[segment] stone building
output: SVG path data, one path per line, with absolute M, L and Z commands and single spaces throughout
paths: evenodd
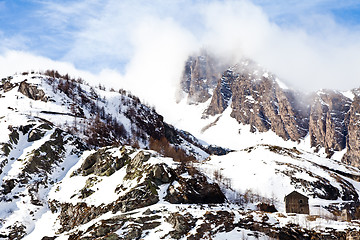
M 309 214 L 309 210 L 308 197 L 299 193 L 295 191 L 294 191 L 289 194 L 285 196 L 284 201 L 285 201 L 286 213 L 292 213 Z

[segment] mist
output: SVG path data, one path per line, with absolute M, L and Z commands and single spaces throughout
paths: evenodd
M 250 1 L 188 1 L 182 0 L 169 2 L 157 0 L 150 4 L 146 1 L 97 1 L 78 1 L 74 3 L 47 3 L 38 13 L 51 13 L 46 15 L 50 26 L 62 26 L 61 30 L 71 35 L 59 57 L 51 60 L 45 55 L 38 56 L 39 50 L 34 49 L 19 51 L 7 47 L 0 58 L 2 66 L 1 74 L 9 74 L 23 68 L 32 69 L 57 69 L 68 72 L 72 75 L 79 75 L 93 85 L 100 84 L 117 89 L 122 88 L 129 90 L 151 105 L 166 107 L 166 101 L 175 101 L 175 95 L 185 62 L 190 54 L 196 54 L 200 48 L 206 48 L 214 54 L 222 61 L 234 64 L 242 58 L 251 58 L 275 74 L 290 87 L 307 91 L 313 91 L 325 88 L 344 90 L 360 87 L 360 53 L 360 33 L 359 28 L 340 25 L 331 14 L 308 14 L 305 19 L 294 24 L 279 24 L 260 6 Z M 80 15 L 66 9 L 77 9 L 88 14 Z

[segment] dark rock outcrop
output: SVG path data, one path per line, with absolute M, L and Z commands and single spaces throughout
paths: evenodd
M 230 100 L 232 96 L 232 88 L 231 90 L 232 83 L 238 76 L 239 75 L 232 70 L 233 69 L 228 69 L 223 75 L 219 81 L 218 82 L 217 86 L 214 91 L 210 104 L 206 111 L 206 114 L 213 115 L 215 115 L 223 112 L 228 106 Z
M 48 201 L 52 212 L 60 212 L 59 216 L 62 227 L 61 232 L 69 231 L 75 227 L 88 222 L 107 212 L 118 213 L 128 213 L 133 210 L 153 205 L 157 203 L 160 199 L 159 191 L 166 183 L 167 189 L 163 189 L 167 194 L 164 200 L 174 203 L 224 203 L 225 197 L 216 183 L 209 183 L 206 177 L 193 167 L 181 164 L 177 167 L 173 168 L 164 163 L 152 163 L 151 157 L 159 157 L 151 152 L 145 151 L 140 151 L 135 154 L 135 149 L 130 147 L 112 148 L 107 147 L 98 150 L 86 158 L 80 168 L 74 171 L 72 176 L 81 175 L 84 177 L 88 177 L 84 187 L 71 198 L 78 196 L 77 199 L 84 199 L 94 194 L 95 184 L 100 181 L 99 177 L 107 177 L 117 171 L 124 171 L 125 175 L 117 185 L 114 191 L 119 197 L 112 202 L 95 206 L 91 206 L 83 202 L 78 202 L 77 204 L 67 203 L 61 203 L 55 200 Z M 93 173 L 95 176 L 87 176 Z M 173 234 L 180 234 L 181 231 Z
M 188 204 L 195 203 L 224 203 L 226 199 L 224 195 L 221 191 L 219 186 L 215 183 L 209 183 L 206 177 L 196 169 L 191 166 L 187 166 L 182 169 L 178 169 L 174 181 L 170 185 L 167 192 L 165 199 L 171 203 L 175 204 L 184 203 Z M 183 173 L 191 175 L 188 177 L 181 176 Z
M 170 216 L 165 220 L 171 224 L 174 230 L 169 233 L 170 237 L 174 239 L 179 239 L 191 230 L 195 225 L 196 220 L 190 214 L 182 215 L 178 213 L 171 213 Z
M 47 101 L 47 98 L 44 91 L 40 89 L 35 85 L 27 83 L 26 80 L 22 82 L 21 81 L 18 91 L 20 92 L 27 97 L 31 99 L 36 100 Z
M 188 93 L 188 101 L 191 103 L 201 103 L 207 101 L 211 96 L 209 90 L 215 87 L 219 78 L 221 74 L 222 69 L 214 59 L 214 58 L 204 51 L 203 51 L 200 56 L 195 57 L 191 55 L 186 62 L 181 83 L 181 87 L 184 92 Z
M 87 150 L 87 146 L 79 139 L 75 137 L 70 136 L 62 130 L 57 127 L 51 135 L 50 139 L 43 144 L 37 149 L 33 151 L 33 154 L 29 158 L 24 166 L 24 172 L 29 174 L 36 173 L 51 173 L 55 164 L 55 166 L 62 162 L 66 151 L 65 147 L 68 143 L 76 147 L 76 154 L 74 151 L 74 154 L 80 155 L 83 151 Z
M 90 155 L 86 158 L 78 171 L 79 172 L 84 176 L 91 175 L 89 174 L 94 174 L 98 176 L 109 176 L 124 166 L 126 161 L 130 159 L 128 155 L 124 154 L 121 158 L 115 157 L 109 152 L 107 150 L 110 148 L 103 148 L 101 149 L 100 149 L 96 152 Z M 77 174 L 77 171 L 76 173 L 73 174 Z
M 360 168 L 360 94 L 357 94 L 350 108 L 349 115 L 348 133 L 346 141 L 347 145 L 347 151 L 345 155 L 343 156 L 342 161 L 349 164 L 354 166 Z
M 10 82 L 10 81 L 6 81 L 1 85 L 0 86 L 0 90 L 3 90 L 4 92 L 5 93 L 9 91 L 10 91 L 18 85 L 13 83 Z

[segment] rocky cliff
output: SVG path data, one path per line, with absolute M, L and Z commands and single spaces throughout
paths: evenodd
M 340 151 L 346 148 L 347 153 L 342 160 L 354 166 L 359 166 L 360 159 L 359 136 L 359 98 L 358 91 L 353 90 L 354 98 L 341 92 L 330 90 L 323 90 L 310 94 L 306 94 L 295 91 L 284 86 L 275 75 L 266 70 L 250 59 L 245 59 L 224 71 L 218 79 L 216 85 L 206 84 L 202 81 L 196 81 L 210 71 L 205 63 L 216 62 L 216 58 L 209 59 L 202 57 L 203 72 L 199 70 L 199 66 L 194 63 L 195 57 L 190 57 L 186 64 L 184 76 L 182 80 L 182 88 L 185 92 L 189 92 L 188 84 L 196 84 L 207 92 L 198 91 L 202 98 L 193 98 L 193 101 L 203 102 L 209 98 L 212 92 L 210 103 L 204 112 L 204 117 L 222 114 L 229 106 L 231 110 L 231 117 L 235 118 L 239 123 L 250 125 L 250 132 L 265 132 L 270 130 L 286 140 L 299 141 L 309 134 L 310 144 L 316 152 L 323 147 L 330 158 L 335 151 Z M 200 74 L 191 76 L 191 68 Z
M 216 85 L 223 69 L 215 59 L 205 51 L 202 51 L 200 56 L 190 56 L 186 62 L 181 82 L 181 87 L 184 92 L 188 94 L 188 101 L 191 103 L 204 102 L 208 100 L 211 96 L 210 92 Z
M 299 107 L 298 100 L 296 97 L 296 93 L 282 88 L 278 84 L 276 77 L 259 68 L 254 62 L 247 60 L 224 72 L 216 87 L 210 104 L 204 113 L 210 115 L 221 114 L 229 105 L 232 109 L 231 116 L 241 123 L 251 125 L 251 131 L 258 131 L 262 132 L 272 130 L 284 139 L 298 140 L 307 134 L 308 122 L 307 116 L 308 112 L 308 107 Z
M 352 91 L 355 95 L 354 101 L 352 102 L 349 113 L 348 114 L 348 126 L 347 130 L 348 134 L 346 140 L 346 145 L 347 151 L 345 155 L 343 156 L 342 161 L 357 167 L 360 167 L 360 89 L 359 89 Z
M 319 91 L 313 98 L 310 115 L 309 130 L 310 138 L 312 147 L 324 147 L 328 154 L 332 154 L 334 150 L 339 151 L 346 147 L 346 138 L 348 134 L 349 112 L 352 100 L 344 96 L 342 93 L 328 90 L 326 91 Z

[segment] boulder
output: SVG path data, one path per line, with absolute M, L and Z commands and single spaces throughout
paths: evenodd
M 37 86 L 32 84 L 27 83 L 25 79 L 22 83 L 21 81 L 18 91 L 20 92 L 27 97 L 31 99 L 36 100 L 47 101 L 47 97 L 45 96 L 45 92 L 42 90 L 37 88 Z
M 45 135 L 45 131 L 43 131 L 39 129 L 35 128 L 36 129 L 32 129 L 29 133 L 27 142 L 28 140 L 28 142 L 32 142 L 38 140 L 39 140 Z
M 196 220 L 188 213 L 186 215 L 182 215 L 178 213 L 170 213 L 170 216 L 166 218 L 166 221 L 171 224 L 174 229 L 174 230 L 169 233 L 170 237 L 174 239 L 179 239 L 181 238 L 191 230 L 195 225 Z
M 174 204 L 184 203 L 188 204 L 201 203 L 224 203 L 226 199 L 219 186 L 215 183 L 209 183 L 204 175 L 198 171 L 194 168 L 191 168 L 192 173 L 190 178 L 183 178 L 180 174 L 184 172 L 177 172 L 174 178 L 167 191 L 167 194 L 164 199 Z

